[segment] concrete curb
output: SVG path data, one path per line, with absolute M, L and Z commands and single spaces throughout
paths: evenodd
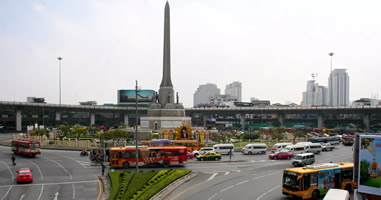
M 220 161 L 222 160 L 218 161 L 199 161 L 196 160 L 192 161 L 188 161 L 187 164 L 195 164 L 210 163 L 223 163 L 238 162 L 246 162 L 249 160 L 226 160 Z
M 101 180 L 102 190 L 103 192 L 102 193 L 101 200 L 108 200 L 111 190 L 111 182 L 108 176 L 107 175 L 105 176 L 99 176 L 100 182 Z
M 170 184 L 163 189 L 152 197 L 151 196 L 150 200 L 161 200 L 168 196 L 170 194 L 177 188 L 181 185 L 200 174 L 200 172 L 191 172 L 191 173 L 180 178 Z

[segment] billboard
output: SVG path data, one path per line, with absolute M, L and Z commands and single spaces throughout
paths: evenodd
M 118 104 L 135 103 L 136 101 L 136 90 L 118 90 Z M 141 103 L 150 103 L 154 102 L 155 98 L 155 94 L 156 94 L 154 90 L 139 90 L 138 93 L 138 102 Z
M 358 180 L 358 191 L 362 193 L 380 195 L 381 181 L 381 136 L 375 135 L 360 135 L 359 145 Z

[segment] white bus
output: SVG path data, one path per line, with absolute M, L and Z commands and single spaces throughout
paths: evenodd
M 243 146 L 242 153 L 245 154 L 250 154 L 248 155 L 257 154 L 265 154 L 267 150 L 267 145 L 263 143 L 256 143 L 254 144 L 247 144 L 244 148 Z
M 319 154 L 322 150 L 322 145 L 319 143 L 310 143 L 312 144 L 307 144 L 309 145 L 305 146 L 305 151 L 311 153 Z
M 232 144 L 217 144 L 213 146 L 213 148 L 214 152 L 215 152 L 219 154 L 231 154 L 229 153 L 234 151 L 234 145 Z
M 295 156 L 296 154 L 300 154 L 305 152 L 305 146 L 303 145 L 290 145 L 286 146 L 283 150 L 293 154 Z

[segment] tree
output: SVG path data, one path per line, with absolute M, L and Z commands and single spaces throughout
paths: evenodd
M 274 132 L 272 134 L 272 139 L 276 139 L 280 140 L 284 138 L 284 134 L 285 130 L 283 127 L 277 127 L 279 128 L 274 128 Z
M 60 140 L 61 140 L 65 137 L 69 135 L 71 131 L 71 126 L 69 125 L 59 125 L 61 126 L 57 127 L 58 132 L 58 136 Z
M 33 130 L 29 133 L 33 136 L 41 136 L 49 134 L 48 133 L 48 131 L 44 129 L 35 129 Z
M 303 129 L 297 129 L 293 134 L 294 138 L 293 136 L 293 143 L 295 143 L 296 137 L 300 138 L 301 137 L 305 137 L 306 135 L 306 131 Z
M 117 140 L 118 143 L 118 145 L 121 138 L 126 138 L 124 139 L 129 140 L 129 137 L 127 131 L 123 129 L 115 129 L 107 131 L 102 134 L 104 139 L 113 139 L 113 141 Z
M 78 125 L 76 125 L 76 127 L 75 125 L 71 131 L 71 134 L 79 140 L 80 136 L 82 135 L 86 135 L 87 133 L 87 127 L 82 127 Z

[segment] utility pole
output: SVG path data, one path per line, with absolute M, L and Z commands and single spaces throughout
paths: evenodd
M 315 104 L 315 76 L 316 78 L 318 74 L 316 73 L 312 73 L 311 76 L 312 74 L 313 81 L 312 96 L 312 106 L 316 105 Z
M 138 82 L 136 79 L 136 86 L 135 90 L 136 94 L 136 125 L 135 123 L 136 132 L 135 136 L 136 142 L 135 140 L 136 144 L 136 174 L 138 171 L 138 157 L 139 159 L 138 152 L 139 154 L 138 149 Z
M 330 60 L 330 85 L 329 83 L 330 91 L 330 105 L 333 106 L 333 81 L 332 66 L 332 58 L 334 54 L 333 52 L 330 52 L 329 55 L 331 59 Z

